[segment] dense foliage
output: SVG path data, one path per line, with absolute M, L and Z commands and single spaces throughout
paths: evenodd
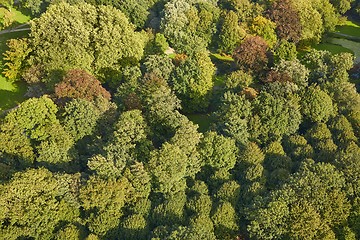
M 3 73 L 11 82 L 22 81 L 28 86 L 27 99 L 17 106 L 2 113 L 0 121 L 0 239 L 153 239 L 189 240 L 244 239 L 360 239 L 360 96 L 353 82 L 359 82 L 359 75 L 348 76 L 355 60 L 350 53 L 332 54 L 326 51 L 301 51 L 320 41 L 324 34 L 333 30 L 351 8 L 355 13 L 357 5 L 351 0 L 175 0 L 69 1 L 23 0 L 18 3 L 34 14 L 28 37 L 8 40 Z

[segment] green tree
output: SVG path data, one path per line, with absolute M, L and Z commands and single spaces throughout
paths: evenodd
M 309 120 L 312 122 L 326 122 L 335 112 L 332 100 L 330 96 L 325 92 L 321 90 L 319 86 L 309 86 L 304 92 L 301 102 L 301 111 L 305 119 Z
M 33 98 L 24 102 L 16 109 L 7 114 L 1 126 L 1 139 L 0 137 L 1 145 L 1 152 L 15 156 L 26 165 L 33 162 L 36 153 L 35 148 L 43 141 L 48 140 L 53 137 L 56 137 L 56 131 L 53 131 L 54 127 L 62 128 L 56 116 L 58 109 L 51 99 L 46 96 L 39 98 Z
M 221 28 L 219 34 L 219 38 L 218 49 L 226 53 L 231 54 L 236 47 L 237 46 L 238 46 L 245 37 L 245 31 L 239 25 L 239 21 L 238 17 L 235 12 L 231 11 L 230 11 L 226 13 L 225 13 L 223 17 Z
M 109 6 L 99 6 L 97 10 L 98 21 L 93 35 L 94 46 L 93 47 L 95 59 L 94 64 L 94 71 L 98 74 L 104 77 L 108 77 L 108 72 L 115 71 L 119 71 L 119 65 L 126 65 L 130 63 L 138 62 L 143 57 L 144 40 L 143 42 L 144 36 L 140 33 L 134 31 L 134 26 L 130 24 L 125 16 L 121 11 Z
M 314 149 L 314 156 L 315 160 L 322 161 L 330 162 L 334 159 L 334 155 L 337 149 L 337 145 L 333 142 L 332 135 L 326 124 L 322 123 L 318 123 L 314 125 L 306 132 L 306 137 L 313 147 Z
M 170 80 L 172 87 L 183 103 L 183 107 L 185 111 L 190 112 L 198 112 L 205 111 L 209 104 L 209 97 L 214 84 L 213 81 L 213 77 L 215 73 L 215 67 L 211 61 L 206 51 L 199 51 L 201 52 L 196 52 L 193 56 L 187 57 L 179 66 L 175 68 L 173 72 Z
M 253 19 L 252 23 L 249 28 L 251 32 L 255 35 L 262 37 L 266 42 L 269 47 L 269 48 L 273 48 L 275 44 L 277 41 L 277 37 L 275 31 L 276 24 L 270 20 L 266 18 L 261 16 L 257 16 L 257 17 Z
M 199 145 L 200 149 L 199 149 L 201 157 L 202 157 L 205 164 L 207 164 L 215 169 L 222 169 L 229 170 L 233 168 L 236 162 L 236 158 L 238 150 L 233 139 L 222 136 L 214 132 L 207 132 Z
M 236 235 L 238 231 L 239 228 L 236 222 L 237 222 L 237 216 L 234 207 L 228 202 L 222 202 L 217 206 L 212 215 L 211 218 L 213 220 L 215 229 L 215 233 L 218 239 L 233 239 Z
M 249 121 L 251 114 L 251 104 L 244 96 L 240 96 L 236 94 L 230 92 L 226 92 L 221 100 L 220 108 L 215 112 L 216 122 L 216 126 L 219 132 L 226 136 L 234 138 L 238 144 L 243 144 L 247 142 L 249 137 L 248 127 Z
M 116 180 L 112 179 L 104 180 L 97 176 L 91 176 L 82 187 L 81 185 L 79 197 L 81 206 L 84 210 L 86 215 L 85 219 L 86 225 L 91 232 L 99 236 L 105 236 L 108 232 L 107 238 L 114 238 L 121 219 L 120 219 L 123 214 L 122 209 L 127 201 L 131 199 L 133 190 L 128 180 L 123 177 Z M 108 233 L 109 230 L 114 230 L 114 233 Z
M 280 139 L 283 135 L 289 135 L 295 133 L 298 129 L 301 122 L 301 116 L 300 109 L 299 100 L 297 96 L 292 94 L 286 97 L 280 96 L 275 96 L 263 91 L 252 103 L 254 117 L 251 124 L 251 129 L 253 136 L 257 138 L 260 142 L 266 142 L 270 140 L 276 140 Z
M 62 121 L 65 128 L 72 136 L 74 139 L 76 141 L 84 137 L 93 133 L 100 115 L 100 112 L 93 103 L 80 99 L 75 99 L 65 105 L 64 112 L 62 115 L 63 119 Z
M 94 57 L 90 50 L 92 36 L 91 36 L 96 20 L 97 15 L 96 8 L 88 4 L 69 5 L 68 3 L 64 2 L 52 5 L 40 18 L 31 21 L 31 31 L 30 38 L 34 51 L 34 61 L 30 61 L 30 65 L 37 64 L 43 65 L 45 69 L 49 71 L 54 70 L 67 70 L 77 68 L 91 70 L 91 65 L 94 60 Z
M 88 167 L 92 170 L 96 171 L 98 175 L 102 176 L 104 178 L 119 177 L 126 166 L 136 160 L 137 156 L 136 151 L 141 151 L 141 147 L 142 143 L 146 142 L 147 132 L 147 125 L 139 110 L 126 111 L 120 115 L 119 119 L 115 125 L 115 130 L 110 137 L 108 141 L 103 148 L 102 154 L 96 155 L 89 159 L 88 163 Z
M 10 182 L 0 185 L 0 202 L 1 206 L 0 215 L 0 235 L 7 239 L 16 239 L 20 237 L 25 237 L 37 239 L 49 239 L 53 237 L 53 233 L 57 226 L 63 222 L 76 222 L 80 213 L 75 190 L 78 186 L 79 182 L 79 175 L 54 174 L 43 168 L 37 169 L 29 169 L 24 172 L 19 172 L 14 175 Z
M 296 44 L 289 42 L 285 40 L 281 40 L 280 42 L 275 48 L 273 52 L 274 54 L 274 61 L 277 62 L 284 60 L 288 61 L 295 60 L 297 56 Z
M 8 40 L 7 45 L 10 48 L 4 54 L 3 53 L 4 57 L 3 59 L 7 61 L 4 65 L 6 66 L 3 72 L 4 76 L 8 78 L 9 80 L 14 81 L 19 80 L 20 77 L 24 66 L 24 61 L 31 51 L 28 40 L 26 39 L 12 39 Z
M 251 211 L 248 216 L 251 222 L 248 228 L 251 237 L 264 239 L 285 238 L 299 238 L 310 237 L 318 239 L 335 239 L 335 235 L 333 231 L 337 226 L 348 218 L 350 211 L 350 205 L 345 193 L 345 180 L 343 174 L 337 170 L 330 164 L 316 164 L 310 161 L 302 164 L 300 171 L 291 177 L 289 183 L 285 185 L 279 190 L 273 191 L 270 195 L 269 200 L 261 206 L 257 206 L 255 211 Z

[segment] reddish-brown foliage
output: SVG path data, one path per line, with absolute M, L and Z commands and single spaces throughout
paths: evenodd
M 278 0 L 274 1 L 268 13 L 270 19 L 276 23 L 276 29 L 277 35 L 281 38 L 289 41 L 298 42 L 301 36 L 301 26 L 300 19 L 298 11 L 294 8 L 289 0 Z
M 240 68 L 247 70 L 252 70 L 258 72 L 266 68 L 268 63 L 267 50 L 268 46 L 264 39 L 258 36 L 255 36 L 246 38 L 244 41 L 234 52 L 233 57 Z
M 263 82 L 267 82 L 265 83 L 272 82 L 291 82 L 292 80 L 288 74 L 286 73 L 282 73 L 275 71 L 271 70 L 267 75 L 265 79 L 263 79 Z
M 76 70 L 71 70 L 67 72 L 67 73 L 61 82 L 55 86 L 55 93 L 57 97 L 64 98 L 76 98 L 85 99 L 91 101 L 98 97 L 102 97 L 109 100 L 111 96 L 109 92 L 101 86 L 101 83 L 93 76 L 83 70 L 75 69 Z

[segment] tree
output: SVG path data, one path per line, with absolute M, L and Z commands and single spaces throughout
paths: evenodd
M 88 166 L 90 169 L 96 171 L 101 177 L 106 178 L 120 177 L 122 172 L 127 165 L 133 163 L 137 158 L 136 150 L 142 152 L 142 144 L 147 144 L 146 138 L 147 136 L 147 126 L 139 110 L 131 110 L 133 111 L 128 111 L 121 114 L 115 126 L 115 130 L 110 137 L 108 141 L 103 148 L 102 154 L 98 154 L 89 159 Z M 144 157 L 145 153 L 141 156 Z
M 7 114 L 1 126 L 1 139 L 0 137 L 1 145 L 1 152 L 15 156 L 26 165 L 34 161 L 35 153 L 35 147 L 41 142 L 47 140 L 56 134 L 52 129 L 56 126 L 61 128 L 59 121 L 56 117 L 57 107 L 49 97 L 43 96 L 44 97 L 30 99 L 24 102 L 16 109 Z
M 64 98 L 83 99 L 91 101 L 98 97 L 101 97 L 109 100 L 111 96 L 109 92 L 101 86 L 101 83 L 94 77 L 85 71 L 79 69 L 75 69 L 67 72 L 62 81 L 55 86 L 55 93 L 57 97 Z
M 161 21 L 161 29 L 166 37 L 169 41 L 171 46 L 175 48 L 176 51 L 181 52 L 190 53 L 206 47 L 212 41 L 212 36 L 216 31 L 216 24 L 218 16 L 218 10 L 215 3 L 178 0 L 167 1 L 164 7 L 164 15 Z
M 235 12 L 231 11 L 228 11 L 223 17 L 221 28 L 219 34 L 219 38 L 218 49 L 226 53 L 230 53 L 231 54 L 234 50 L 241 42 L 245 37 L 245 32 L 239 25 L 239 20 Z
M 314 149 L 314 159 L 319 161 L 332 162 L 334 158 L 334 155 L 337 149 L 337 145 L 333 142 L 332 135 L 326 124 L 322 123 L 318 123 L 314 125 L 306 132 L 306 137 L 313 147 Z
M 302 64 L 301 64 L 299 60 L 295 59 L 293 60 L 288 61 L 290 60 L 284 61 L 286 60 L 280 60 L 280 62 L 275 66 L 274 70 L 279 72 L 282 73 L 286 73 L 292 80 L 292 81 L 301 89 L 308 86 L 308 80 L 310 71 Z
M 237 70 L 239 71 L 235 71 L 226 76 L 225 82 L 225 86 L 227 90 L 231 90 L 235 92 L 239 92 L 250 85 L 253 81 L 253 77 L 249 74 L 241 70 Z
M 276 23 L 276 32 L 280 39 L 291 41 L 296 43 L 300 40 L 301 34 L 301 30 L 302 26 L 301 26 L 299 13 L 294 7 L 290 0 L 276 0 L 278 1 L 273 1 L 269 10 L 269 15 L 270 19 Z
M 312 236 L 317 239 L 335 239 L 334 231 L 337 225 L 346 220 L 350 212 L 350 205 L 348 200 L 344 191 L 345 184 L 345 180 L 342 173 L 335 169 L 334 165 L 328 164 L 316 164 L 310 161 L 302 164 L 300 171 L 291 177 L 289 183 L 285 185 L 280 189 L 272 192 L 269 196 L 269 201 L 266 201 L 263 205 L 257 206 L 255 211 L 251 211 L 248 216 L 251 222 L 248 228 L 251 237 L 265 239 L 283 238 L 287 237 L 292 238 L 300 238 Z
M 334 6 L 338 13 L 343 14 L 347 12 L 349 9 L 350 11 L 351 5 L 354 1 L 355 0 L 330 0 L 330 3 Z
M 224 169 L 229 170 L 233 168 L 236 162 L 236 156 L 238 150 L 233 139 L 224 137 L 213 132 L 207 132 L 201 142 L 199 147 L 201 148 L 199 150 L 204 162 L 209 165 L 215 169 Z
M 88 4 L 69 5 L 68 3 L 63 2 L 61 3 L 52 5 L 40 18 L 36 19 L 31 22 L 31 31 L 30 38 L 31 42 L 34 47 L 34 61 L 29 65 L 38 64 L 43 65 L 45 69 L 49 71 L 54 70 L 67 70 L 75 68 L 79 68 L 87 70 L 91 70 L 91 65 L 94 59 L 94 57 L 90 50 L 91 40 L 91 35 L 95 24 L 97 13 L 96 8 Z
M 120 11 L 112 7 L 106 6 L 99 6 L 97 10 L 97 14 L 99 17 L 99 21 L 96 26 L 93 37 L 94 45 L 94 52 L 95 60 L 93 64 L 94 66 L 94 71 L 98 74 L 106 78 L 109 74 L 108 72 L 119 70 L 119 65 L 127 65 L 138 62 L 143 57 L 144 40 L 143 42 L 144 36 L 140 33 L 134 31 L 134 26 L 130 24 L 124 14 Z
M 248 141 L 249 135 L 248 129 L 248 125 L 251 114 L 251 104 L 244 96 L 240 96 L 230 92 L 226 92 L 221 100 L 220 108 L 215 112 L 216 122 L 216 126 L 219 132 L 226 136 L 234 138 L 238 144 L 244 144 Z
M 83 69 L 95 73 L 103 78 L 111 76 L 117 73 L 122 65 L 131 64 L 138 61 L 142 57 L 144 45 L 142 34 L 134 32 L 134 26 L 130 24 L 123 13 L 110 6 L 103 6 L 95 7 L 85 3 L 81 3 L 73 5 L 64 2 L 51 5 L 47 11 L 39 18 L 31 22 L 31 31 L 30 38 L 31 42 L 34 47 L 34 57 L 30 59 L 29 65 L 42 65 L 46 71 L 50 72 L 55 71 L 65 71 L 76 68 Z
M 4 65 L 6 66 L 6 67 L 3 72 L 4 76 L 8 78 L 11 82 L 18 80 L 21 75 L 24 65 L 24 61 L 31 51 L 28 40 L 26 39 L 12 39 L 8 40 L 7 45 L 10 48 L 4 53 L 4 57 L 3 59 L 7 61 Z
M 288 61 L 295 60 L 297 56 L 296 44 L 289 42 L 285 40 L 281 40 L 280 42 L 275 48 L 273 54 L 274 52 L 274 61 L 277 62 L 281 61 L 282 60 L 286 60 Z
M 40 13 L 44 12 L 50 3 L 50 1 L 48 0 L 21 0 L 20 2 L 21 6 L 25 8 L 26 9 L 30 10 L 32 15 L 40 15 Z
M 266 42 L 269 47 L 269 48 L 273 48 L 275 44 L 277 41 L 277 37 L 275 31 L 276 24 L 270 20 L 266 18 L 261 16 L 256 16 L 258 17 L 254 18 L 250 27 L 250 31 L 255 35 L 262 37 Z
M 80 214 L 79 209 L 79 205 L 75 191 L 79 184 L 79 175 L 58 174 L 54 174 L 43 168 L 37 169 L 29 169 L 23 172 L 19 172 L 14 175 L 10 182 L 0 185 L 0 202 L 2 207 L 0 211 L 0 235 L 7 239 L 16 239 L 20 237 L 31 237 L 37 239 L 52 238 L 54 230 L 63 222 L 75 222 L 78 218 Z
M 165 56 L 159 55 L 151 55 L 147 56 L 143 65 L 144 65 L 144 71 L 147 73 L 153 73 L 165 80 L 168 80 L 172 71 L 175 67 L 171 59 Z
M 236 219 L 236 213 L 234 207 L 228 202 L 223 202 L 218 205 L 211 217 L 212 221 L 213 219 L 215 229 L 215 233 L 218 239 L 233 239 L 236 235 L 238 231 L 239 227 L 237 226 Z
M 264 39 L 258 36 L 248 37 L 241 43 L 239 47 L 234 50 L 233 56 L 235 60 L 239 67 L 247 71 L 253 71 L 257 73 L 264 69 L 266 69 L 268 61 L 267 52 L 268 46 Z
M 93 103 L 85 100 L 79 99 L 75 99 L 65 105 L 64 112 L 62 115 L 63 119 L 62 121 L 65 128 L 72 136 L 74 139 L 76 141 L 84 137 L 93 133 L 98 120 L 100 116 L 100 112 Z
M 311 86 L 306 89 L 302 98 L 301 105 L 301 111 L 304 117 L 312 122 L 326 122 L 334 113 L 334 108 L 333 103 L 331 97 L 327 93 L 323 91 L 317 86 Z
M 297 96 L 293 94 L 290 95 L 286 98 L 282 96 L 275 96 L 263 91 L 252 103 L 253 109 L 254 109 L 253 113 L 255 117 L 252 119 L 251 128 L 253 136 L 257 138 L 261 142 L 266 142 L 270 140 L 276 140 L 280 139 L 283 135 L 289 135 L 295 133 L 298 129 L 301 122 L 301 116 L 300 109 L 299 100 Z
M 176 93 L 182 101 L 184 110 L 188 112 L 200 112 L 205 111 L 209 104 L 209 99 L 210 91 L 213 86 L 213 77 L 215 72 L 215 68 L 208 55 L 207 51 L 201 51 L 194 54 L 194 55 L 187 58 L 177 67 L 174 70 L 170 79 L 171 84 Z
M 107 234 L 107 238 L 113 238 L 117 235 L 116 231 L 120 223 L 120 218 L 123 214 L 121 208 L 124 207 L 125 203 L 131 199 L 133 190 L 129 182 L 126 178 L 122 177 L 118 179 L 112 179 L 104 180 L 97 176 L 91 176 L 85 185 L 81 186 L 79 197 L 80 203 L 86 214 L 85 221 L 87 226 L 91 232 L 101 237 Z M 113 232 L 108 233 L 109 230 L 113 230 Z

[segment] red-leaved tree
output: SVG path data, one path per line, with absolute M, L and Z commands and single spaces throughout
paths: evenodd
M 267 50 L 268 46 L 264 39 L 258 36 L 253 36 L 245 39 L 243 43 L 233 52 L 233 57 L 240 68 L 248 71 L 251 70 L 255 72 L 259 72 L 262 70 L 266 69 L 268 61 Z
M 55 86 L 55 93 L 57 97 L 62 98 L 78 98 L 87 100 L 91 101 L 98 97 L 102 97 L 109 100 L 111 97 L 110 93 L 104 88 L 102 86 L 99 80 L 98 80 L 93 76 L 83 70 L 78 69 L 74 69 L 67 72 L 65 76 L 61 82 Z
M 298 11 L 293 7 L 290 0 L 275 0 L 271 6 L 268 13 L 270 19 L 276 23 L 276 32 L 279 37 L 286 40 L 296 42 L 300 40 L 302 31 L 301 27 L 300 18 Z

